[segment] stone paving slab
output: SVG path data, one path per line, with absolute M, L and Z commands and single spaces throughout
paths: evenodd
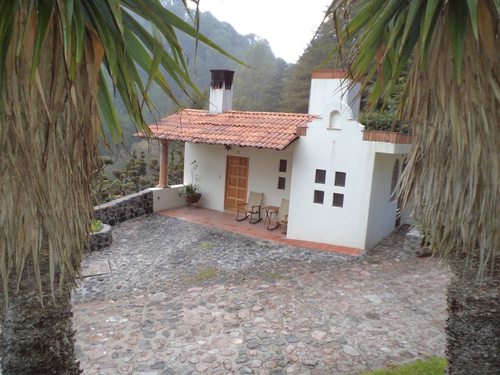
M 108 259 L 87 259 L 82 266 L 81 277 L 97 276 L 107 274 L 111 272 Z
M 84 278 L 74 296 L 74 325 L 77 332 L 77 353 L 85 374 L 355 374 L 362 370 L 381 367 L 434 355 L 443 355 L 445 346 L 444 326 L 446 315 L 445 291 L 450 277 L 449 271 L 433 258 L 418 258 L 403 250 L 404 235 L 398 232 L 384 240 L 365 258 L 354 259 L 333 254 L 270 243 L 207 228 L 172 218 L 151 215 L 120 224 L 114 228 L 114 244 L 103 252 L 90 254 L 86 263 L 109 259 L 111 273 Z

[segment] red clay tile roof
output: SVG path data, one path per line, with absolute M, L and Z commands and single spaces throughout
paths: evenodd
M 219 114 L 210 114 L 205 110 L 186 109 L 164 118 L 157 123 L 149 126 L 153 133 L 153 137 L 159 139 L 178 140 L 187 142 L 244 146 L 282 150 L 299 136 L 298 128 L 307 128 L 307 125 L 318 116 L 294 113 L 270 112 L 229 111 Z

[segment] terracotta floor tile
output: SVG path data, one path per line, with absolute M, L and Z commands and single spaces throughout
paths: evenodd
M 221 212 L 194 206 L 185 206 L 180 208 L 165 210 L 157 213 L 164 216 L 175 217 L 182 220 L 226 230 L 235 233 L 286 244 L 299 247 L 342 254 L 353 256 L 358 256 L 362 254 L 364 250 L 360 249 L 321 243 L 289 239 L 285 235 L 281 233 L 281 228 L 271 231 L 266 229 L 267 223 L 264 223 L 264 216 L 261 222 L 254 224 L 250 224 L 247 220 L 239 222 L 235 221 L 235 213 L 229 212 Z

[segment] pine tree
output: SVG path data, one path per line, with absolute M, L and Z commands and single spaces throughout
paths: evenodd
M 238 110 L 257 111 L 278 111 L 280 102 L 285 70 L 287 65 L 285 61 L 281 59 L 276 59 L 267 41 L 265 40 L 255 40 L 244 56 L 244 60 L 250 67 L 242 67 L 237 70 L 235 76 L 233 108 Z
M 280 106 L 280 111 L 289 112 L 308 113 L 308 106 L 311 76 L 311 72 L 316 69 L 340 68 L 337 56 L 334 52 L 338 45 L 332 18 L 328 18 L 323 23 L 318 30 L 316 35 L 299 59 L 297 63 L 290 69 L 286 79 Z

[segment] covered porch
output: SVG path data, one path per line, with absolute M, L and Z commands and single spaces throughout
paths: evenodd
M 235 219 L 235 213 L 229 212 L 221 212 L 196 206 L 184 206 L 182 207 L 164 210 L 156 213 L 165 216 L 174 217 L 186 221 L 228 231 L 239 234 L 261 239 L 304 248 L 341 254 L 352 256 L 359 256 L 364 252 L 360 249 L 307 241 L 295 240 L 286 238 L 286 234 L 282 234 L 280 228 L 273 230 L 267 230 L 267 222 L 264 220 L 256 224 L 250 224 L 248 220 L 238 222 Z
M 306 114 L 232 111 L 214 113 L 201 110 L 186 109 L 163 119 L 157 124 L 149 126 L 154 136 L 161 144 L 160 168 L 158 188 L 165 189 L 178 188 L 170 185 L 168 179 L 169 141 L 184 141 L 184 184 L 195 184 L 201 194 L 199 206 L 218 211 L 235 210 L 238 204 L 246 202 L 250 192 L 263 193 L 262 206 L 279 206 L 281 201 L 290 197 L 290 189 L 294 141 L 306 134 L 307 125 L 317 116 Z

